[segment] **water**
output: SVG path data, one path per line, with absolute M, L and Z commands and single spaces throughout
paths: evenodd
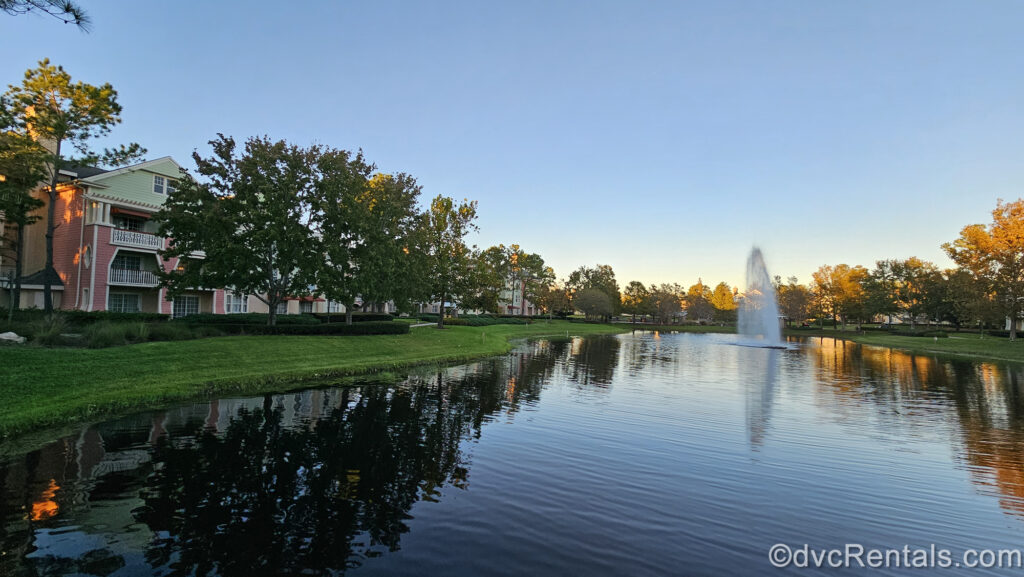
M 792 351 L 736 346 L 732 335 L 638 334 L 525 345 L 506 356 L 439 371 L 425 370 L 394 380 L 357 380 L 339 386 L 257 398 L 230 398 L 144 413 L 88 427 L 25 454 L 10 454 L 0 460 L 0 575 L 252 575 L 275 574 L 433 575 L 752 575 L 772 571 L 766 552 L 775 543 L 833 548 L 852 542 L 870 548 L 943 547 L 958 553 L 969 548 L 1018 548 L 1024 543 L 1024 369 L 1016 365 L 941 360 L 825 339 L 808 340 Z M 1019 570 L 947 569 L 943 575 L 1008 574 Z M 929 574 L 915 568 L 852 571 L 859 574 Z M 797 574 L 835 574 L 835 570 L 801 569 Z
M 783 348 L 778 308 L 775 290 L 760 249 L 755 247 L 748 258 L 746 275 L 747 287 L 740 307 L 738 319 L 738 330 L 744 344 L 752 344 L 756 346 Z

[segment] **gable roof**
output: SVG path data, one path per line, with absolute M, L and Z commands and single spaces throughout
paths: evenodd
M 166 156 L 155 159 L 109 171 L 104 171 L 100 173 L 80 179 L 88 183 L 98 183 L 103 180 L 126 173 L 138 171 L 147 171 L 177 177 L 183 169 L 171 156 Z M 179 174 L 170 174 L 156 170 L 159 166 L 170 163 Z

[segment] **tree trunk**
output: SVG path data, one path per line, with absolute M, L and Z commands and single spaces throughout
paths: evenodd
M 350 326 L 353 322 L 353 318 L 354 300 L 345 303 L 345 324 Z
M 276 326 L 277 309 L 276 311 L 280 299 L 270 299 L 269 305 L 268 318 L 268 326 Z
M 45 239 L 45 258 L 43 287 L 44 291 L 44 313 L 50 315 L 53 311 L 53 306 L 51 280 L 55 275 L 53 261 L 53 238 L 56 225 L 55 205 L 57 197 L 57 186 L 61 161 L 61 140 L 56 141 L 50 186 L 48 192 L 49 202 L 47 208 L 47 219 Z
M 15 265 L 13 282 L 11 287 L 9 309 L 9 322 L 13 320 L 13 312 L 20 307 L 20 296 L 23 271 L 24 239 L 25 233 L 23 224 L 19 224 L 16 236 L 15 259 Z
M 440 309 L 440 313 L 437 325 L 437 329 L 443 329 L 444 327 L 445 305 L 446 291 L 442 289 L 441 294 Z

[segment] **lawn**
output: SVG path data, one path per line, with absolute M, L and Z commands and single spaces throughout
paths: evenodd
M 628 327 L 554 321 L 520 325 L 498 325 L 483 327 L 451 327 L 440 331 L 433 327 L 419 327 L 404 335 L 344 336 L 235 336 L 171 342 L 155 342 L 104 349 L 43 348 L 27 346 L 0 345 L 0 438 L 35 428 L 95 418 L 187 399 L 207 398 L 229 393 L 258 394 L 311 386 L 309 381 L 365 372 L 399 368 L 422 363 L 460 361 L 507 352 L 510 339 L 546 336 L 586 335 L 627 331 Z

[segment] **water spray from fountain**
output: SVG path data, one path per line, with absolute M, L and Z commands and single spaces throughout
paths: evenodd
M 759 248 L 754 247 L 748 259 L 746 275 L 747 285 L 739 312 L 739 332 L 742 339 L 752 346 L 758 346 L 778 348 L 785 348 L 781 335 L 775 289 L 764 262 L 763 256 Z

